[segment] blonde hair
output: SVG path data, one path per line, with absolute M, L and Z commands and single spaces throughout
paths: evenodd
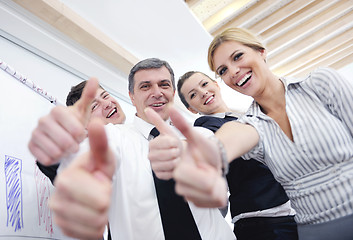
M 260 39 L 258 38 L 253 34 L 247 30 L 240 28 L 230 28 L 228 29 L 227 29 L 221 33 L 215 36 L 208 49 L 208 62 L 209 66 L 212 71 L 215 71 L 214 61 L 213 60 L 214 54 L 217 48 L 224 42 L 231 41 L 235 41 L 246 46 L 258 51 L 262 51 L 265 50 L 265 46 L 261 43 Z

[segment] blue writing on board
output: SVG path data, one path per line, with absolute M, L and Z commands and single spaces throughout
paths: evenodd
M 22 180 L 21 176 L 22 168 L 22 160 L 9 156 L 5 155 L 5 162 L 4 167 L 5 171 L 6 191 L 7 220 L 7 226 L 14 227 L 15 232 L 23 228 L 23 215 L 22 192 Z

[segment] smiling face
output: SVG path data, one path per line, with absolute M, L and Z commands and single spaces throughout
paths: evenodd
M 90 119 L 94 118 L 98 118 L 102 119 L 105 124 L 111 123 L 114 124 L 121 124 L 125 122 L 126 117 L 121 107 L 115 98 L 114 98 L 107 92 L 101 88 L 98 88 L 96 94 L 95 98 L 92 103 L 91 106 L 91 115 Z
M 223 112 L 227 111 L 228 109 L 221 97 L 220 88 L 217 83 L 208 77 L 201 73 L 197 72 L 191 76 L 187 79 L 186 79 L 181 88 L 180 91 L 189 105 L 188 109 L 194 113 L 201 113 L 207 115 Z
M 271 75 L 268 67 L 265 61 L 266 57 L 266 51 L 264 50 L 259 51 L 234 41 L 226 41 L 221 43 L 215 51 L 213 56 L 214 68 L 216 72 L 228 86 L 239 92 L 249 96 L 255 97 L 262 92 L 267 80 Z
M 160 115 L 162 119 L 167 120 L 169 117 L 169 103 L 173 103 L 175 91 L 173 87 L 171 78 L 171 74 L 165 66 L 163 66 L 160 68 L 143 69 L 136 72 L 134 76 L 134 89 L 133 93 L 129 92 L 130 98 L 133 104 L 136 108 L 137 116 L 144 120 L 148 122 L 148 120 L 144 112 L 145 107 L 149 107 L 156 111 Z

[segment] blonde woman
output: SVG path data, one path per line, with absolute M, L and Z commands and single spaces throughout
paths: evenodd
M 353 157 L 353 94 L 353 84 L 342 77 L 334 69 L 320 68 L 303 78 L 295 79 L 275 76 L 266 63 L 267 50 L 256 37 L 244 29 L 235 28 L 227 30 L 216 36 L 209 47 L 208 59 L 210 68 L 218 74 L 228 86 L 239 92 L 253 97 L 254 101 L 248 112 L 241 119 L 224 124 L 216 133 L 220 143 L 219 148 L 215 148 L 215 142 L 195 134 L 182 120 L 175 111 L 171 112 L 174 123 L 188 138 L 188 146 L 183 154 L 183 160 L 190 158 L 198 160 L 196 166 L 182 160 L 174 171 L 177 192 L 200 206 L 215 206 L 224 201 L 225 196 L 215 194 L 220 186 L 219 175 L 211 180 L 206 178 L 212 176 L 210 169 L 200 165 L 210 163 L 219 168 L 222 159 L 230 162 L 237 157 L 241 156 L 245 159 L 253 158 L 267 165 L 276 179 L 284 188 L 296 212 L 295 220 L 298 224 L 299 240 L 321 239 L 353 239 Z

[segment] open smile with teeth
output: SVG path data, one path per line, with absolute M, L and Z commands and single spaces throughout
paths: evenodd
M 151 105 L 153 107 L 160 107 L 164 105 L 166 103 L 156 103 Z
M 109 113 L 106 118 L 109 118 L 116 113 L 117 113 L 117 108 L 113 108 Z
M 244 76 L 237 84 L 236 82 L 236 85 L 241 87 L 246 84 L 251 77 L 252 76 L 252 72 L 248 73 L 245 75 Z
M 211 101 L 214 99 L 214 95 L 210 96 L 205 102 L 204 105 L 206 105 Z

